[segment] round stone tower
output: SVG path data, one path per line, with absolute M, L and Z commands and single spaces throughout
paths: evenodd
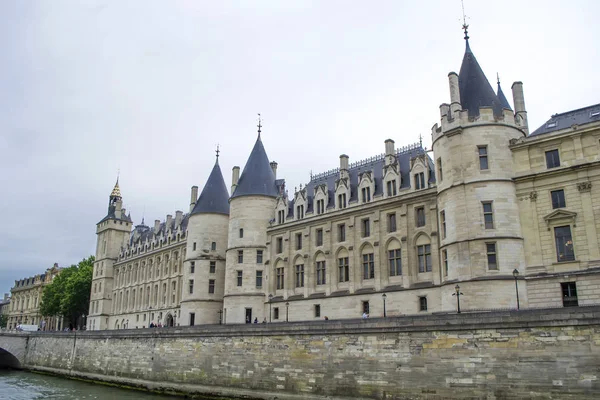
M 513 166 L 512 153 L 509 146 L 511 140 L 524 137 L 527 131 L 526 116 L 520 83 L 512 86 L 516 105 L 522 108 L 513 113 L 500 88 L 497 95 L 486 78 L 469 46 L 468 37 L 465 31 L 466 49 L 459 75 L 453 72 L 449 73 L 451 104 L 441 104 L 441 126 L 435 125 L 432 131 L 433 148 L 436 159 L 439 221 L 440 255 L 442 274 L 442 310 L 456 310 L 455 290 L 458 283 L 462 295 L 460 301 L 464 309 L 516 307 L 516 299 L 513 270 L 517 269 L 524 275 L 524 250 L 515 185 L 513 181 Z
M 182 325 L 215 324 L 222 321 L 223 292 L 225 275 L 225 256 L 226 252 L 229 218 L 229 196 L 218 161 L 218 152 L 217 160 L 199 197 L 196 201 L 197 188 L 193 186 L 190 216 L 187 229 L 188 233 L 186 252 L 186 259 L 184 263 L 182 296 L 180 321 Z
M 259 135 L 238 182 L 237 175 L 240 168 L 234 167 L 233 171 L 232 194 L 230 201 L 230 211 L 228 245 L 226 257 L 226 270 L 224 304 L 225 323 L 253 322 L 256 317 L 260 323 L 268 317 L 265 312 L 266 269 L 264 263 L 266 256 L 267 227 L 273 219 L 278 191 L 274 169 L 270 164 L 260 137 L 260 124 Z

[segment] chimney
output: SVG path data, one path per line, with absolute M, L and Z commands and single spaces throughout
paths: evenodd
M 461 107 L 460 102 L 459 79 L 458 74 L 451 72 L 448 74 L 450 91 L 451 101 L 450 107 L 452 114 L 456 111 L 460 111 Z
M 175 224 L 175 230 L 177 230 L 181 224 L 183 212 L 181 211 L 176 211 Z
M 386 166 L 394 163 L 395 161 L 395 156 L 394 152 L 395 148 L 395 143 L 392 139 L 388 139 L 386 140 L 385 141 L 385 164 Z
M 231 194 L 233 195 L 234 192 L 237 186 L 239 179 L 240 171 L 240 167 L 238 166 L 234 166 L 232 169 L 232 181 Z
M 168 214 L 166 217 L 166 224 L 165 231 L 167 231 L 171 229 L 171 224 L 173 219 L 171 214 Z
M 527 135 L 529 134 L 528 125 L 528 121 L 527 114 L 525 106 L 523 88 L 523 83 L 519 81 L 513 83 L 512 87 L 513 99 L 515 110 L 515 116 L 516 122 L 520 125 L 522 129 Z
M 154 234 L 157 234 L 159 232 L 160 226 L 160 220 L 155 220 L 154 227 Z
M 276 180 L 277 178 L 277 166 L 278 166 L 277 162 L 273 161 L 269 163 L 272 169 L 273 173 L 275 177 Z
M 349 177 L 348 169 L 349 163 L 349 158 L 347 155 L 343 154 L 341 155 L 340 156 L 340 168 L 339 166 L 340 172 L 340 179 L 347 178 Z
M 190 211 L 191 212 L 192 212 L 198 198 L 198 186 L 192 186 L 191 189 Z

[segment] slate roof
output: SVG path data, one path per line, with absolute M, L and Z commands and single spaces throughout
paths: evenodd
M 375 183 L 375 191 L 373 196 L 382 195 L 384 190 L 383 177 L 383 169 L 385 162 L 384 155 L 379 155 L 366 160 L 361 161 L 351 164 L 348 169 L 350 181 L 350 196 L 349 203 L 358 201 L 358 193 L 359 175 L 363 172 L 372 170 Z M 411 158 L 424 154 L 427 155 L 427 160 L 429 172 L 429 183 L 435 183 L 435 171 L 433 162 L 424 149 L 419 143 L 399 150 L 396 154 L 400 169 L 401 183 L 399 189 L 408 188 L 411 186 L 410 167 Z M 328 203 L 325 207 L 329 209 L 335 208 L 335 183 L 339 178 L 339 170 L 335 169 L 327 173 L 315 175 L 306 186 L 307 204 L 305 212 L 313 211 L 313 205 L 314 189 L 321 184 L 326 184 L 328 193 Z M 290 218 L 294 216 L 294 199 L 288 200 L 288 210 L 287 217 Z
M 193 215 L 203 213 L 216 213 L 229 215 L 229 194 L 217 159 L 217 160 L 199 197 L 191 213 Z
M 503 108 L 509 109 L 512 110 L 511 106 L 510 105 L 501 88 L 500 82 L 498 79 L 497 88 L 497 96 Z
M 584 125 L 588 123 L 596 122 L 600 121 L 600 103 L 597 104 L 574 110 L 559 114 L 555 114 L 547 121 L 528 136 L 535 136 L 561 130 L 572 126 L 573 125 Z
M 109 205 L 108 212 L 108 213 L 102 220 L 98 222 L 98 224 L 110 219 L 114 219 L 120 221 L 128 222 L 132 222 L 130 215 L 126 215 L 122 214 L 120 218 L 116 218 L 115 213 L 115 206 L 113 205 Z
M 154 228 L 145 225 L 143 221 L 140 225 L 135 226 L 130 235 L 129 245 L 131 246 L 147 240 L 150 242 L 154 240 L 154 238 L 163 234 L 166 239 L 168 237 L 165 232 L 171 231 L 171 240 L 176 239 L 177 231 L 175 228 L 176 221 L 174 217 L 168 227 L 166 222 L 162 222 L 159 226 L 158 232 L 154 234 Z M 183 214 L 180 226 L 181 232 L 186 232 L 190 214 Z
M 479 107 L 493 107 L 494 115 L 501 116 L 503 112 L 503 105 L 487 79 L 470 48 L 469 43 L 467 38 L 466 43 L 466 48 L 459 75 L 459 89 L 462 108 L 468 110 L 469 116 L 479 116 Z
M 275 182 L 275 176 L 270 165 L 267 155 L 259 135 L 245 166 L 243 171 L 239 179 L 237 187 L 231 197 L 232 199 L 238 197 L 250 195 L 263 195 L 276 198 L 279 192 Z

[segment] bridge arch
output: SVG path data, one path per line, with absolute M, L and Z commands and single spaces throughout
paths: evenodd
M 27 345 L 29 337 L 29 333 L 0 333 L 0 369 L 8 368 L 17 369 L 21 369 L 24 362 Z
M 0 369 L 21 369 L 21 364 L 18 358 L 14 355 L 8 351 L 2 348 L 0 348 Z

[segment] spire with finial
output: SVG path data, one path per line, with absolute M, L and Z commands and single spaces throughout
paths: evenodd
M 464 32 L 465 35 L 464 38 L 466 41 L 467 49 L 469 46 L 468 38 L 469 40 L 468 31 L 469 26 L 466 22 L 467 17 L 464 10 L 464 0 L 461 0 L 462 11 L 463 15 L 463 23 L 462 28 Z
M 258 113 L 258 126 L 257 124 L 258 130 L 258 138 L 260 139 L 262 125 L 261 122 L 261 115 L 262 114 Z
M 422 134 L 419 134 L 419 144 L 421 148 L 422 146 L 422 141 L 423 139 Z
M 499 76 L 498 72 L 497 75 L 497 96 L 500 101 L 500 103 L 503 108 L 512 110 L 512 109 L 508 101 L 501 88 Z
M 119 180 L 120 170 L 117 175 L 117 179 L 114 187 L 111 193 L 110 197 L 121 197 L 121 195 L 119 185 Z
M 219 155 L 220 151 L 219 146 L 220 148 L 219 144 L 217 144 L 216 149 L 216 163 L 218 163 Z

